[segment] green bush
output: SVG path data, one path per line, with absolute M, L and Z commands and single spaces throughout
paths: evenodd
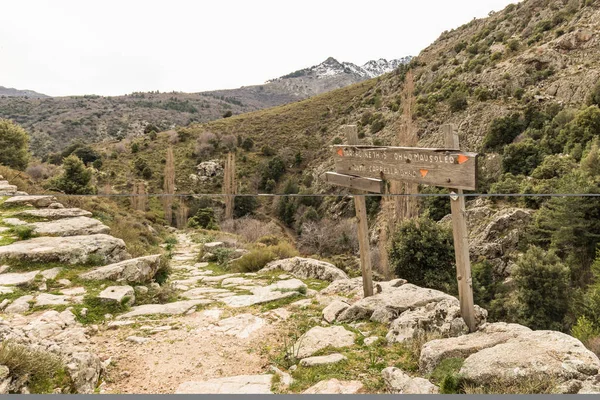
M 239 259 L 234 261 L 232 265 L 232 269 L 240 272 L 247 273 L 256 272 L 265 267 L 269 262 L 273 261 L 277 258 L 276 254 L 266 249 L 255 249 L 246 254 Z
M 398 277 L 408 280 L 412 284 L 445 291 L 456 294 L 455 257 L 451 230 L 440 225 L 426 218 L 415 220 L 404 221 L 393 235 L 389 255 L 390 267 L 394 269 Z
M 595 105 L 600 107 L 600 80 L 599 80 L 594 87 L 588 97 L 588 105 Z
M 574 170 L 578 166 L 571 156 L 547 155 L 543 160 L 535 169 L 531 174 L 532 177 L 538 179 L 545 179 L 558 178 L 563 176 Z
M 285 171 L 285 163 L 278 155 L 267 162 L 262 168 L 262 173 L 260 187 L 264 189 L 268 189 L 269 184 L 268 183 L 269 179 L 273 181 L 273 189 L 275 184 L 281 177 Z
M 29 137 L 27 133 L 24 129 L 8 120 L 0 118 L 0 164 L 19 170 L 25 170 L 28 164 L 30 156 L 29 151 Z
M 251 138 L 248 138 L 244 139 L 241 145 L 242 149 L 249 151 L 254 147 L 254 142 Z
M 423 211 L 423 215 L 435 221 L 439 221 L 451 212 L 450 199 L 446 196 L 421 197 L 421 210 Z M 450 190 L 429 186 L 421 189 L 420 194 L 448 194 Z
M 538 165 L 542 163 L 544 156 L 543 152 L 538 143 L 537 143 L 530 139 L 524 141 L 510 144 L 504 148 L 504 151 L 502 161 L 502 169 L 504 173 L 510 173 L 514 175 L 529 175 Z
M 600 329 L 597 328 L 594 323 L 584 316 L 580 316 L 577 320 L 577 323 L 572 327 L 571 331 L 571 335 L 576 338 L 580 340 L 584 345 L 588 346 L 590 340 L 596 338 L 600 336 Z
M 569 307 L 570 291 L 569 269 L 564 265 L 556 254 L 552 251 L 547 252 L 538 247 L 530 246 L 526 253 L 519 259 L 512 275 L 517 286 L 517 297 L 519 304 L 521 322 L 535 330 L 543 329 L 562 330 Z
M 253 196 L 236 196 L 234 199 L 234 218 L 240 218 L 254 213 L 254 211 L 258 208 L 260 204 L 258 199 Z
M 94 194 L 95 190 L 91 183 L 92 172 L 86 168 L 83 162 L 76 155 L 71 155 L 63 160 L 63 167 L 64 171 L 61 175 L 50 182 L 50 188 L 57 190 L 66 194 L 73 194 L 77 195 Z
M 216 222 L 214 211 L 212 208 L 200 208 L 193 217 L 188 219 L 188 226 L 191 228 L 199 228 L 213 230 L 218 230 L 218 226 Z
M 453 112 L 461 111 L 466 109 L 468 105 L 467 97 L 467 93 L 463 91 L 454 91 L 448 100 L 450 106 L 450 110 Z
M 516 176 L 510 173 L 507 173 L 502 175 L 499 181 L 491 185 L 489 193 L 494 194 L 516 194 L 521 193 L 521 187 L 524 177 L 522 176 Z M 513 196 L 514 197 L 501 197 L 497 196 L 499 197 L 494 197 L 494 200 L 505 200 L 513 202 L 518 202 L 518 198 Z
M 497 151 L 505 145 L 510 143 L 528 127 L 519 113 L 514 113 L 508 116 L 499 118 L 492 121 L 489 130 L 484 139 L 484 148 L 487 150 Z
M 261 148 L 261 152 L 263 156 L 267 156 L 268 157 L 273 156 L 276 154 L 275 150 L 271 147 L 267 145 L 266 145 Z

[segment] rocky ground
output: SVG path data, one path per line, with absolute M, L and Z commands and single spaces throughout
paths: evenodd
M 241 257 L 247 251 L 231 237 L 187 231 L 174 231 L 174 239 L 165 244 L 165 254 L 131 259 L 122 240 L 110 236 L 109 229 L 85 210 L 65 208 L 50 196 L 27 196 L 5 181 L 0 181 L 0 194 L 5 195 L 0 206 L 0 310 L 0 393 L 56 392 L 105 393 L 431 393 L 448 391 L 448 380 L 459 376 L 467 392 L 501 392 L 508 387 L 515 391 L 577 393 L 600 393 L 599 359 L 576 339 L 562 333 L 550 331 L 534 332 L 520 325 L 486 322 L 487 310 L 476 307 L 478 331 L 470 334 L 461 316 L 457 298 L 438 291 L 419 287 L 400 279 L 374 284 L 374 296 L 363 299 L 361 278 L 349 279 L 344 272 L 327 262 L 297 257 L 275 261 L 256 273 L 234 273 L 227 263 L 213 261 L 222 247 L 235 257 Z M 26 371 L 22 359 L 34 360 Z M 35 365 L 43 378 L 34 379 Z M 169 262 L 171 272 L 167 279 L 165 272 Z

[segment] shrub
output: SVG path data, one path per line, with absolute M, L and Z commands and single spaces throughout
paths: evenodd
M 510 173 L 506 173 L 501 176 L 499 181 L 491 185 L 489 193 L 494 194 L 517 194 L 521 192 L 521 186 L 524 177 L 520 176 L 516 176 Z M 514 202 L 518 201 L 517 197 L 511 196 L 513 197 L 494 197 L 494 200 L 506 200 Z
M 139 144 L 135 142 L 133 144 L 132 142 L 131 148 L 131 152 L 135 154 L 136 153 L 139 151 Z
M 535 169 L 531 174 L 532 177 L 538 179 L 545 179 L 558 178 L 563 176 L 575 169 L 577 165 L 571 156 L 547 155 L 543 160 Z
M 295 257 L 299 255 L 298 250 L 291 244 L 286 241 L 280 241 L 278 244 L 272 245 L 268 247 L 268 251 L 272 252 L 276 255 L 278 259 L 285 259 Z
M 159 267 L 157 271 L 154 276 L 154 281 L 161 285 L 165 283 L 172 272 L 172 268 L 170 264 L 170 259 L 165 256 L 161 256 L 159 263 Z M 136 299 L 136 303 L 140 304 L 138 299 Z M 173 243 L 168 241 L 167 241 L 167 243 Z
M 191 228 L 199 228 L 213 230 L 218 230 L 218 226 L 216 225 L 216 221 L 213 208 L 200 208 L 193 217 L 188 219 L 188 226 Z
M 261 152 L 263 156 L 267 156 L 268 157 L 273 156 L 276 154 L 275 150 L 271 147 L 267 145 L 266 145 L 261 148 Z
M 492 121 L 489 130 L 484 139 L 484 148 L 488 150 L 498 150 L 503 146 L 510 143 L 528 127 L 519 113 L 515 113 L 505 117 L 498 118 Z
M 426 218 L 422 218 L 418 220 L 410 220 L 402 223 L 392 237 L 392 242 L 389 251 L 390 267 L 394 269 L 397 276 L 407 280 L 412 284 L 454 293 L 456 292 L 455 263 L 455 258 L 452 235 L 450 230 Z
M 30 157 L 29 150 L 29 137 L 27 133 L 24 129 L 8 120 L 0 118 L 0 164 L 19 170 L 24 170 L 27 166 Z
M 580 340 L 588 348 L 592 339 L 597 339 L 600 335 L 600 330 L 589 319 L 584 316 L 580 316 L 577 320 L 577 323 L 572 327 L 571 331 L 571 335 L 576 338 Z
M 600 107 L 600 80 L 599 80 L 594 87 L 590 93 L 588 97 L 588 105 L 595 105 Z
M 252 196 L 236 196 L 234 199 L 234 218 L 240 218 L 254 213 L 254 212 L 260 205 L 259 201 L 256 197 Z
M 298 244 L 304 253 L 314 254 L 318 254 L 325 257 L 333 255 L 350 253 L 353 254 L 358 251 L 357 226 L 353 219 L 347 219 L 339 221 L 335 221 L 328 219 L 323 219 L 319 221 L 308 221 L 301 226 L 301 235 L 298 240 Z
M 227 111 L 223 114 L 223 118 L 228 118 L 232 116 L 233 114 L 231 110 L 228 111 Z
M 263 165 L 262 171 L 261 182 L 260 186 L 266 190 L 270 186 L 267 181 L 272 180 L 275 184 L 281 177 L 285 171 L 285 165 L 283 160 L 279 156 L 275 156 L 265 164 L 267 165 Z M 274 188 L 274 184 L 272 189 Z
M 517 143 L 513 143 L 505 147 L 502 162 L 502 168 L 504 173 L 510 173 L 514 175 L 529 175 L 542 161 L 544 156 L 543 152 L 538 143 L 537 143 L 530 139 Z
M 269 262 L 274 261 L 277 257 L 274 253 L 268 250 L 264 249 L 256 249 L 251 251 L 232 263 L 232 269 L 240 272 L 247 273 L 256 272 L 265 267 Z
M 247 138 L 245 139 L 244 139 L 241 145 L 241 146 L 244 150 L 249 151 L 254 147 L 254 142 L 251 138 Z
M 228 232 L 233 233 L 243 238 L 248 242 L 257 242 L 260 238 L 269 236 L 274 237 L 281 233 L 281 229 L 273 222 L 267 223 L 247 216 L 236 220 L 231 220 L 222 222 L 221 225 L 222 230 Z
M 536 330 L 541 329 L 562 330 L 565 317 L 569 308 L 569 269 L 564 265 L 553 251 L 545 251 L 539 247 L 531 246 L 518 262 L 512 274 L 517 286 L 517 297 L 520 307 L 520 320 L 529 327 Z
M 85 195 L 86 194 L 95 194 L 95 189 L 91 183 L 91 171 L 85 167 L 84 163 L 79 158 L 74 155 L 71 155 L 63 160 L 63 174 L 51 181 L 50 186 L 52 188 L 67 194 Z
M 37 394 L 46 393 L 53 393 L 53 390 L 58 387 L 69 392 L 71 384 L 63 364 L 58 356 L 41 350 L 35 350 L 29 347 L 6 340 L 0 344 L 0 364 L 9 368 L 9 375 L 14 381 L 24 378 L 31 393 Z
M 18 225 L 20 226 L 15 226 L 11 228 L 11 232 L 17 236 L 20 240 L 26 240 L 31 238 L 35 236 L 34 229 L 32 226 L 26 225 Z
M 450 110 L 453 112 L 461 111 L 466 109 L 468 105 L 467 96 L 466 92 L 462 91 L 454 91 L 448 100 L 450 106 Z

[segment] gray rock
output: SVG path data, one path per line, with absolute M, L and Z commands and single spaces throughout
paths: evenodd
M 329 263 L 308 258 L 294 257 L 287 259 L 274 261 L 269 264 L 259 272 L 268 272 L 276 270 L 283 270 L 299 278 L 306 279 L 316 279 L 328 281 L 332 281 L 344 279 L 348 279 L 346 273 Z
M 28 311 L 31 307 L 29 302 L 33 301 L 34 297 L 30 295 L 26 295 L 20 297 L 12 302 L 10 305 L 5 308 L 4 312 L 10 314 L 21 314 Z
M 200 299 L 205 298 L 212 295 L 219 294 L 231 294 L 232 292 L 226 289 L 205 287 L 201 287 L 189 290 L 188 290 L 180 295 L 182 298 L 189 299 Z
M 10 287 L 0 286 L 0 294 L 10 294 L 14 292 L 14 288 L 12 287 Z
M 323 327 L 317 326 L 312 328 L 298 339 L 298 340 L 291 349 L 291 353 L 296 357 L 301 359 L 312 356 L 315 353 L 327 347 L 340 348 L 351 346 L 354 344 L 355 334 L 340 326 Z
M 502 323 L 485 324 L 477 332 L 467 335 L 450 338 L 434 340 L 424 344 L 421 350 L 419 364 L 421 372 L 428 373 L 433 371 L 442 360 L 449 358 L 465 358 L 483 349 L 492 347 L 505 342 L 522 334 L 532 332 L 529 328 L 516 324 Z
M 337 280 L 331 283 L 327 288 L 323 289 L 320 293 L 326 295 L 342 295 L 355 298 L 362 298 L 364 293 L 363 288 L 363 284 L 361 276 L 356 278 Z M 375 289 L 373 293 L 376 293 Z
M 77 208 L 59 208 L 57 209 L 47 208 L 45 209 L 41 209 L 25 210 L 20 212 L 15 215 L 20 216 L 25 216 L 30 217 L 45 218 L 50 220 L 54 220 L 66 218 L 83 217 L 91 217 L 92 213 L 88 211 Z
M 56 282 L 59 284 L 63 287 L 67 287 L 71 286 L 72 282 L 70 280 L 66 279 L 61 279 Z
M 209 178 L 218 177 L 223 175 L 223 167 L 218 160 L 212 160 L 206 161 L 201 163 L 197 165 L 197 175 L 201 178 L 205 178 L 200 180 L 205 180 Z
M 160 255 L 152 255 L 119 262 L 118 263 L 96 268 L 88 272 L 81 274 L 79 278 L 86 280 L 110 280 L 118 282 L 132 282 L 139 283 L 150 282 L 160 267 Z
M 533 332 L 524 332 L 516 337 L 495 346 L 483 349 L 469 356 L 465 361 L 459 373 L 466 379 L 477 385 L 483 385 L 493 380 L 502 381 L 513 381 L 517 379 L 525 379 L 533 377 L 543 376 L 556 380 L 557 384 L 563 383 L 575 379 L 584 381 L 593 376 L 597 375 L 600 367 L 600 361 L 596 355 L 585 348 L 580 341 L 568 335 L 553 331 L 537 331 Z
M 251 314 L 241 314 L 239 315 L 221 320 L 215 323 L 210 329 L 214 331 L 219 332 L 242 339 L 248 338 L 253 333 L 259 330 L 268 323 L 265 320 Z
M 191 381 L 182 383 L 176 390 L 174 394 L 271 394 L 271 384 L 273 375 L 268 374 L 266 375 L 244 375 L 210 379 L 205 381 Z
M 10 304 L 10 300 L 6 299 L 4 299 L 4 301 L 3 299 L 1 303 L 0 301 L 0 311 L 5 309 L 8 304 Z
M 334 364 L 347 360 L 347 357 L 343 355 L 338 353 L 328 355 L 324 356 L 317 356 L 305 358 L 300 361 L 300 365 L 306 367 L 310 367 L 323 365 Z
M 382 370 L 382 375 L 387 387 L 388 391 L 393 394 L 439 394 L 439 388 L 427 380 L 419 377 L 413 378 L 406 374 L 398 368 L 393 367 L 389 367 Z
M 140 294 L 143 295 L 148 293 L 149 291 L 148 287 L 144 286 L 135 286 L 134 288 L 135 292 Z
M 359 381 L 341 381 L 335 378 L 329 380 L 321 381 L 311 387 L 303 392 L 303 394 L 357 394 L 363 388 L 363 384 Z
M 8 378 L 10 371 L 8 367 L 4 365 L 0 365 L 0 381 L 2 381 Z
M 578 394 L 596 394 L 596 395 L 600 394 L 600 375 L 598 375 L 583 382 L 582 382 L 581 386 L 577 393 Z
M 386 337 L 390 343 L 403 342 L 422 336 L 426 333 L 437 333 L 445 337 L 455 337 L 469 333 L 469 330 L 461 315 L 459 301 L 455 298 L 450 298 L 434 303 L 430 303 L 425 306 L 403 312 L 399 317 L 392 322 L 390 329 Z M 488 312 L 475 305 L 475 318 L 477 326 L 485 322 Z
M 34 262 L 61 262 L 71 264 L 79 264 L 87 262 L 89 256 L 94 255 L 102 257 L 108 262 L 117 262 L 129 257 L 123 240 L 115 238 L 111 236 L 102 234 L 97 235 L 60 237 L 40 237 L 14 243 L 10 245 L 0 247 L 0 259 L 20 260 Z
M 38 222 L 29 224 L 37 234 L 47 236 L 73 236 L 82 235 L 103 234 L 107 234 L 110 232 L 110 228 L 99 221 L 100 220 L 81 216 L 83 217 L 78 217 L 55 220 L 47 222 Z
M 4 202 L 4 206 L 23 206 L 29 204 L 35 207 L 40 208 L 48 207 L 52 203 L 56 202 L 56 198 L 54 196 L 40 195 L 38 196 L 33 195 L 29 196 L 15 196 L 8 199 Z
M 35 306 L 39 307 L 48 306 L 53 306 L 68 305 L 70 302 L 70 297 L 63 295 L 55 295 L 46 293 L 42 293 L 36 297 Z
M 110 286 L 105 289 L 98 295 L 98 299 L 105 302 L 120 304 L 124 304 L 124 303 L 128 306 L 132 306 L 135 302 L 135 290 L 130 286 L 127 285 L 123 286 Z
M 430 303 L 439 302 L 443 300 L 456 300 L 456 298 L 437 290 L 423 288 L 410 284 L 405 284 L 392 290 L 383 292 L 360 300 L 352 305 L 338 316 L 337 320 L 341 322 L 364 320 L 369 319 L 377 309 L 386 309 L 392 312 L 396 315 L 400 315 L 404 311 L 424 306 Z
M 336 300 L 328 305 L 323 311 L 323 318 L 329 323 L 334 322 L 339 315 L 349 307 L 349 304 L 341 301 Z
M 60 293 L 67 296 L 75 296 L 82 295 L 86 294 L 86 289 L 83 287 L 76 287 L 72 288 L 64 289 L 60 290 Z
M 59 274 L 62 270 L 62 268 L 60 267 L 57 267 L 49 269 L 43 271 L 40 273 L 45 279 L 54 280 Z
M 21 220 L 17 218 L 3 218 L 2 222 L 3 221 L 6 224 L 12 226 L 24 226 L 29 224 L 25 221 Z
M 226 243 L 222 242 L 208 242 L 210 243 L 205 243 L 203 246 L 204 250 L 209 252 L 213 252 L 217 249 L 226 248 L 229 246 Z
M 377 342 L 379 339 L 379 337 L 377 336 L 371 336 L 364 339 L 364 345 L 366 346 L 370 346 Z
M 130 336 L 126 338 L 127 341 L 138 344 L 143 344 L 149 341 L 149 338 L 133 336 Z
M 212 303 L 212 300 L 189 300 L 187 301 L 182 301 L 164 304 L 148 304 L 134 307 L 130 312 L 120 315 L 117 319 L 126 319 L 138 316 L 157 315 L 181 315 L 193 309 L 199 305 L 204 305 Z
M 241 295 L 222 298 L 221 301 L 231 307 L 236 308 L 265 303 L 289 297 L 298 296 L 300 292 L 306 290 L 306 285 L 301 281 L 297 279 L 292 279 L 284 281 L 280 281 L 264 287 L 253 287 L 249 290 L 254 294 L 250 295 Z
M 39 270 L 23 273 L 10 273 L 0 274 L 0 285 L 5 286 L 31 286 L 34 282 L 37 275 L 41 272 Z
M 90 394 L 94 393 L 99 380 L 102 369 L 102 365 L 100 359 L 94 353 L 84 351 L 74 353 L 69 356 L 66 366 L 77 393 L 84 394 Z

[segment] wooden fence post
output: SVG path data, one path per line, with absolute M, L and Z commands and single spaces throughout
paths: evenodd
M 476 328 L 472 282 L 467 226 L 465 217 L 466 211 L 465 200 L 462 189 L 457 189 L 455 193 L 451 192 L 451 206 L 453 233 L 455 250 L 457 274 L 461 314 L 472 333 Z M 449 149 L 454 149 L 458 150 L 460 145 L 458 134 L 453 131 L 452 125 L 445 125 L 443 128 L 445 132 L 446 147 Z
M 225 199 L 225 219 L 228 220 L 233 218 L 234 202 L 234 196 L 232 196 L 236 193 L 235 170 L 235 153 L 229 152 L 225 163 L 224 178 L 223 191 L 226 196 Z
M 364 297 L 368 297 L 373 295 L 372 266 L 371 267 L 370 249 L 368 235 L 368 224 L 365 195 L 361 195 L 361 191 L 359 191 L 353 196 L 355 206 L 358 228 L 358 234 L 360 253 L 361 268 L 363 284 Z M 347 125 L 342 128 L 345 132 L 349 145 L 359 145 L 357 127 L 354 125 Z

